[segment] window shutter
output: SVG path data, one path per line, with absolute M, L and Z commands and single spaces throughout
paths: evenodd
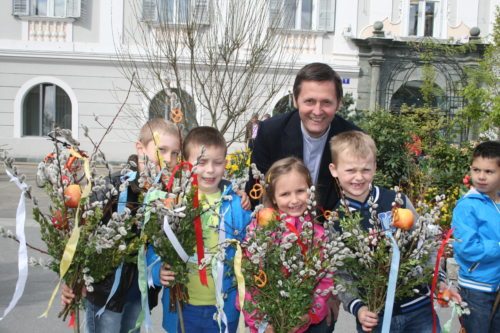
M 157 13 L 158 15 L 157 9 L 156 2 L 162 0 L 143 0 L 142 20 L 148 22 L 157 21 L 158 18 Z
M 269 5 L 269 26 L 273 28 L 284 28 L 283 23 L 284 22 L 283 17 L 279 14 L 282 14 L 281 8 L 282 6 L 283 0 L 270 0 Z
M 25 16 L 29 15 L 29 5 L 28 0 L 13 0 L 12 14 L 14 15 L 21 16 Z
M 66 3 L 66 17 L 68 17 L 79 18 L 81 15 L 81 1 L 83 0 L 67 0 Z
M 319 0 L 318 17 L 318 30 L 322 31 L 326 31 L 333 32 L 335 25 L 335 0 Z
M 195 1 L 194 14 L 194 18 L 196 23 L 202 25 L 209 25 L 210 23 L 209 6 L 209 0 L 193 0 Z

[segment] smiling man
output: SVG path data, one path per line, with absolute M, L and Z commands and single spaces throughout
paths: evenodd
M 331 162 L 328 144 L 330 138 L 342 132 L 360 129 L 351 123 L 336 115 L 341 103 L 343 92 L 341 78 L 329 65 L 321 63 L 311 63 L 302 68 L 297 75 L 293 87 L 294 103 L 297 110 L 274 117 L 261 123 L 252 154 L 252 161 L 262 173 L 266 172 L 275 161 L 288 156 L 295 156 L 302 159 L 311 173 L 313 181 L 316 186 L 316 197 L 320 208 L 329 209 L 333 208 L 339 199 L 339 191 L 337 186 L 332 182 L 328 167 Z M 253 184 L 249 182 L 247 189 L 251 188 Z

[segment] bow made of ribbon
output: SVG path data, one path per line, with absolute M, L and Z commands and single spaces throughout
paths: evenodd
M 18 257 L 18 278 L 13 296 L 8 306 L 4 311 L 3 315 L 0 319 L 1 320 L 14 308 L 21 297 L 22 297 L 26 283 L 28 274 L 28 263 L 27 248 L 25 234 L 26 207 L 25 204 L 25 194 L 29 187 L 6 169 L 6 172 L 10 179 L 10 182 L 14 182 L 21 191 L 21 193 L 16 213 L 16 237 L 19 242 Z

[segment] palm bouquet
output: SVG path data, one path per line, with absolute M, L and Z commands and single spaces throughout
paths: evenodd
M 314 316 L 313 298 L 316 294 L 327 298 L 330 294 L 338 292 L 331 281 L 337 268 L 343 265 L 344 253 L 343 244 L 335 232 L 329 232 L 328 220 L 323 228 L 314 220 L 315 214 L 311 212 L 314 205 L 314 187 L 310 191 L 309 210 L 300 217 L 298 222 L 292 226 L 289 219 L 285 215 L 281 216 L 271 208 L 260 208 L 255 211 L 255 219 L 248 228 L 246 240 L 242 244 L 242 248 L 245 254 L 243 258 L 242 267 L 246 288 L 246 299 L 243 309 L 246 315 L 255 320 L 257 327 L 267 324 L 272 325 L 275 332 L 289 332 L 295 328 L 303 326 L 305 315 Z
M 194 255 L 197 243 L 195 226 L 194 222 L 202 210 L 196 205 L 198 192 L 196 184 L 193 182 L 191 167 L 184 161 L 164 178 L 169 180 L 164 192 L 156 185 L 150 188 L 145 198 L 147 205 L 145 211 L 145 219 L 143 227 L 143 237 L 153 249 L 163 263 L 167 263 L 171 266 L 171 270 L 176 273 L 175 283 L 171 287 L 171 309 L 173 310 L 178 302 L 184 302 L 188 300 L 187 290 L 185 286 L 188 281 L 188 273 L 187 262 L 188 258 Z
M 78 314 L 78 308 L 85 291 L 92 291 L 94 283 L 99 282 L 114 271 L 124 261 L 131 261 L 139 243 L 132 229 L 137 225 L 137 216 L 132 216 L 130 210 L 126 208 L 123 213 L 112 213 L 112 208 L 118 194 L 118 189 L 110 181 L 109 175 L 99 175 L 96 168 L 97 157 L 91 159 L 82 151 L 78 149 L 78 144 L 67 130 L 58 130 L 53 134 L 54 150 L 38 165 L 37 182 L 42 185 L 50 200 L 50 205 L 45 209 L 35 203 L 33 214 L 35 221 L 39 223 L 41 236 L 47 247 L 47 252 L 53 259 L 48 266 L 72 289 L 76 296 L 73 303 L 66 305 L 59 315 L 65 319 L 69 313 Z M 54 297 L 56 289 L 49 303 L 46 315 Z
M 346 256 L 342 273 L 337 275 L 336 281 L 357 297 L 361 299 L 371 312 L 379 313 L 385 305 L 391 268 L 391 262 L 394 258 L 393 253 L 398 251 L 400 256 L 395 293 L 395 300 L 414 296 L 422 285 L 429 285 L 432 279 L 433 259 L 431 255 L 441 242 L 441 231 L 438 224 L 440 213 L 441 203 L 440 196 L 432 203 L 419 203 L 417 209 L 420 215 L 415 220 L 412 212 L 408 209 L 400 208 L 403 203 L 401 194 L 397 193 L 393 208 L 390 212 L 377 214 L 377 206 L 370 198 L 368 202 L 370 206 L 370 228 L 364 229 L 361 225 L 362 217 L 359 212 L 351 213 L 347 207 L 343 206 L 331 218 L 335 223 L 339 223 L 342 230 L 342 240 L 345 244 Z M 397 249 L 393 246 L 397 244 Z

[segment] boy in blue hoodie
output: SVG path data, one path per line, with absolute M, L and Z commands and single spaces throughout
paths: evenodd
M 244 240 L 246 228 L 251 219 L 251 212 L 242 209 L 241 198 L 233 191 L 230 183 L 222 179 L 225 170 L 227 149 L 225 139 L 219 131 L 210 127 L 197 127 L 190 131 L 183 142 L 183 155 L 188 162 L 194 163 L 200 155 L 203 146 L 205 149 L 196 169 L 200 204 L 206 208 L 216 206 L 216 211 L 210 209 L 201 215 L 205 257 L 217 249 L 217 245 L 227 239 L 235 239 L 240 241 Z M 211 265 L 206 266 L 208 284 L 204 285 L 200 281 L 196 253 L 188 263 L 188 267 L 190 271 L 187 286 L 189 297 L 189 301 L 182 306 L 185 332 L 199 332 L 216 333 L 220 332 L 218 321 L 214 319 L 216 315 L 221 319 L 222 331 L 236 333 L 239 316 L 239 312 L 236 308 L 236 283 L 234 275 L 228 264 L 235 254 L 235 247 L 226 247 L 225 252 L 225 262 L 217 260 L 218 272 L 214 278 L 209 272 L 213 271 Z M 157 286 L 164 285 L 164 292 L 162 297 L 163 309 L 163 328 L 168 332 L 180 331 L 178 327 L 177 312 L 169 312 L 169 286 L 173 285 L 175 277 L 168 264 L 157 262 L 152 269 L 153 282 Z M 155 262 L 157 258 L 151 246 L 147 252 L 148 265 Z
M 500 281 L 500 141 L 489 141 L 479 144 L 474 150 L 470 170 L 473 187 L 458 201 L 453 213 L 452 226 L 454 230 L 454 257 L 459 266 L 458 283 L 461 289 L 460 293 L 464 301 L 468 303 L 470 310 L 470 315 L 463 316 L 463 323 L 467 333 L 480 332 L 500 332 L 500 318 L 498 307 L 494 305 L 498 296 Z

